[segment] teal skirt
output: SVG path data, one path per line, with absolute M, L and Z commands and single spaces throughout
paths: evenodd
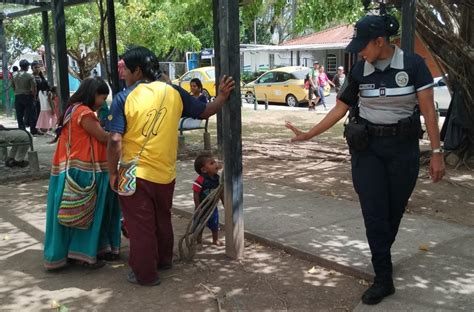
M 97 255 L 108 253 L 119 254 L 121 237 L 120 224 L 121 215 L 118 198 L 117 194 L 112 191 L 109 186 L 109 176 L 107 172 L 96 172 L 97 196 L 93 222 L 88 230 L 66 227 L 58 223 L 57 217 L 64 187 L 66 176 L 65 170 L 56 175 L 51 175 L 50 179 L 47 203 L 46 220 L 46 230 L 44 246 L 44 264 L 47 269 L 55 269 L 66 265 L 68 258 L 78 260 L 84 261 L 91 264 L 97 262 Z M 71 168 L 69 172 L 71 177 L 80 185 L 84 187 L 91 184 L 92 172 Z

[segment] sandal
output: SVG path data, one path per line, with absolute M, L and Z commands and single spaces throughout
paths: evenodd
M 167 263 L 169 264 L 161 264 L 157 266 L 157 270 L 160 271 L 164 271 L 169 270 L 173 268 L 173 264 L 171 263 Z
M 111 262 L 120 260 L 120 256 L 119 254 L 115 254 L 108 252 L 110 253 L 106 253 L 98 255 L 97 254 L 97 259 L 99 260 L 103 260 Z
M 97 269 L 104 267 L 106 263 L 104 260 L 99 260 L 99 259 L 94 263 L 89 263 L 85 261 L 77 260 L 75 260 L 74 264 L 82 267 L 85 268 L 94 270 Z

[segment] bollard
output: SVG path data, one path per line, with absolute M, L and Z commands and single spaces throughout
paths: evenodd
M 185 151 L 185 139 L 184 135 L 181 135 L 181 133 L 178 137 L 178 153 L 184 153 Z
M 254 110 L 257 110 L 258 108 L 258 103 L 255 91 L 254 94 Z
M 268 110 L 268 98 L 266 93 L 265 96 L 265 110 Z
M 205 132 L 203 135 L 204 143 L 204 150 L 209 151 L 211 151 L 211 139 L 210 134 L 209 132 Z
M 28 154 L 28 159 L 29 163 L 31 173 L 35 173 L 39 172 L 39 163 L 37 151 L 29 151 Z

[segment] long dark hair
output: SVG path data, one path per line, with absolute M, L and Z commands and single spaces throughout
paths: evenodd
M 193 84 L 194 82 L 202 93 L 203 87 L 201 80 L 198 78 L 194 78 L 190 80 L 190 85 L 192 82 Z
M 124 53 L 123 58 L 125 64 L 128 69 L 132 72 L 140 68 L 144 76 L 147 80 L 154 81 L 159 79 L 162 73 L 159 67 L 159 63 L 158 59 L 154 53 L 145 47 L 137 46 L 138 47 L 133 47 Z
M 93 109 L 95 105 L 96 95 L 109 95 L 109 87 L 103 79 L 99 77 L 95 77 L 93 78 L 88 78 L 82 81 L 77 91 L 72 95 L 68 101 L 65 109 L 59 118 L 57 123 L 56 136 L 52 143 L 56 142 L 59 138 L 62 129 L 64 125 L 64 120 L 65 114 L 70 107 L 77 103 L 88 106 L 89 108 Z

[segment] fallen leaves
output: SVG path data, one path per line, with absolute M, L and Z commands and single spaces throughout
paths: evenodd
M 429 252 L 429 246 L 426 244 L 420 244 L 419 246 L 419 250 L 427 252 L 428 250 Z
M 52 309 L 56 309 L 59 312 L 68 312 L 68 308 L 64 305 L 60 304 L 57 300 L 52 300 L 51 303 L 51 307 Z

